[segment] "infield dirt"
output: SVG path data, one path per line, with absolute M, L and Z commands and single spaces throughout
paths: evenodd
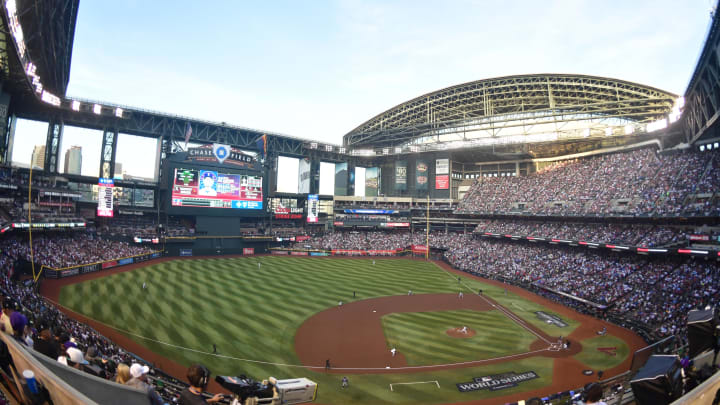
M 459 300 L 455 294 L 422 294 L 424 295 L 383 297 L 346 304 L 339 308 L 330 308 L 311 317 L 299 328 L 296 337 L 296 351 L 303 364 L 323 367 L 326 359 L 330 358 L 333 366 L 339 368 L 346 364 L 352 367 L 379 367 L 392 366 L 390 370 L 373 370 L 372 374 L 393 373 L 411 373 L 412 370 L 392 370 L 406 365 L 405 359 L 400 352 L 393 358 L 386 345 L 380 320 L 381 315 L 396 312 L 413 312 L 423 309 L 429 311 L 460 309 L 488 310 L 493 301 L 489 304 L 476 295 L 466 294 L 464 300 Z M 436 261 L 437 265 L 446 271 L 502 287 L 515 294 L 540 304 L 561 316 L 576 320 L 582 324 L 566 337 L 572 341 L 571 350 L 548 351 L 548 343 L 538 338 L 531 346 L 531 351 L 542 350 L 541 352 L 521 354 L 511 360 L 527 357 L 541 356 L 554 358 L 553 379 L 551 384 L 540 389 L 502 397 L 459 403 L 488 405 L 515 401 L 580 387 L 589 382 L 597 381 L 597 375 L 586 376 L 581 373 L 588 367 L 572 357 L 582 350 L 579 341 L 596 336 L 596 332 L 606 326 L 608 334 L 616 335 L 627 343 L 631 353 L 645 346 L 645 342 L 633 332 L 615 325 L 580 313 L 518 287 L 482 278 L 451 268 L 447 263 Z M 89 325 L 125 349 L 135 353 L 169 374 L 181 380 L 185 381 L 186 367 L 170 359 L 159 355 L 109 326 L 62 307 L 57 306 L 67 315 Z M 183 258 L 161 258 L 154 260 L 58 280 L 44 279 L 39 292 L 57 304 L 63 286 L 77 283 L 172 260 L 183 260 Z M 633 356 L 629 356 L 621 364 L 609 370 L 604 370 L 606 379 L 629 370 Z M 476 364 L 423 367 L 422 371 L 440 370 L 449 368 L 476 367 L 495 361 L 502 362 L 507 359 L 480 361 Z M 530 324 L 524 323 L 527 327 L 546 339 L 553 342 L 557 340 L 557 336 L 550 336 Z M 307 258 L 303 260 L 368 260 L 361 258 Z M 213 392 L 227 392 L 213 381 L 208 389 Z M 187 259 L 202 259 L 202 256 Z M 354 332 L 350 336 L 345 330 Z

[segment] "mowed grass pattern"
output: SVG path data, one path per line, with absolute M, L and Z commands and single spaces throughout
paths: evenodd
M 456 280 L 431 263 L 405 260 L 377 260 L 374 266 L 370 260 L 263 257 L 259 258 L 225 258 L 194 260 L 178 260 L 156 264 L 135 270 L 64 287 L 60 299 L 62 304 L 78 312 L 131 333 L 195 350 L 211 352 L 214 342 L 222 355 L 268 362 L 299 364 L 294 352 L 294 333 L 303 321 L 317 312 L 336 305 L 339 300 L 346 302 L 392 295 L 405 295 L 409 289 L 417 294 L 432 293 L 457 293 L 460 288 Z M 196 361 L 211 362 L 214 366 L 214 372 L 228 374 L 244 371 L 248 374 L 259 375 L 281 371 L 276 367 L 247 363 L 239 370 L 237 361 L 181 350 L 149 341 L 141 342 L 151 349 L 186 364 Z M 147 283 L 148 289 L 142 289 L 143 282 Z
M 404 355 L 409 365 L 446 364 L 493 358 L 530 351 L 530 344 L 537 338 L 496 310 L 488 311 L 457 310 L 449 311 L 402 313 L 393 313 L 382 317 L 383 328 L 389 348 L 394 347 Z M 445 333 L 448 329 L 465 326 L 476 331 L 476 335 L 469 338 L 452 338 Z
M 268 257 L 184 259 L 153 264 L 142 268 L 64 287 L 60 295 L 61 304 L 87 316 L 127 332 L 129 337 L 157 353 L 186 365 L 197 362 L 205 363 L 215 375 L 246 375 L 261 379 L 271 376 L 279 378 L 308 377 L 320 384 L 317 402 L 325 404 L 442 403 L 495 397 L 542 387 L 552 381 L 552 359 L 537 358 L 488 366 L 419 373 L 350 375 L 351 390 L 340 390 L 341 375 L 330 375 L 306 369 L 264 363 L 299 364 L 294 348 L 294 332 L 307 318 L 320 311 L 337 305 L 339 299 L 345 302 L 394 295 L 405 295 L 412 289 L 416 294 L 435 293 L 456 293 L 462 288 L 457 279 L 430 262 L 379 258 L 373 266 L 371 260 L 355 259 Z M 508 370 L 520 371 L 525 369 L 534 370 L 542 377 L 512 389 L 495 392 L 459 393 L 453 384 L 468 381 L 474 377 Z M 407 386 L 401 394 L 390 393 L 388 383 L 423 380 L 439 380 L 442 388 Z M 463 282 L 497 293 L 493 287 L 462 276 Z M 529 307 L 531 302 L 514 296 L 514 301 Z M 217 345 L 219 355 L 212 355 L 212 343 Z M 148 289 L 142 289 L 142 282 L 147 282 Z

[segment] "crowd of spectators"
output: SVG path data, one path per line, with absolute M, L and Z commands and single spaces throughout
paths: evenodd
M 607 313 L 645 324 L 655 337 L 678 335 L 684 340 L 686 317 L 689 310 L 717 303 L 720 298 L 720 267 L 716 262 L 687 258 L 661 258 L 606 252 L 596 252 L 581 248 L 512 242 L 466 233 L 430 232 L 430 246 L 444 250 L 444 258 L 456 268 L 486 277 L 500 279 L 522 285 L 555 290 L 608 307 Z M 25 324 L 11 325 L 16 338 L 29 346 L 38 345 L 39 350 L 51 357 L 57 355 L 70 365 L 83 364 L 81 369 L 104 378 L 126 382 L 135 378 L 134 385 L 144 386 L 136 380 L 142 377 L 150 395 L 158 394 L 162 402 L 173 403 L 186 385 L 153 369 L 140 359 L 119 347 L 92 329 L 65 316 L 30 288 L 11 282 L 5 274 L 0 274 L 0 294 L 5 297 L 3 307 L 18 311 L 28 317 Z M 111 251 L 111 258 L 134 253 L 133 249 L 143 249 L 107 241 L 85 233 L 72 236 L 46 234 L 37 236 L 34 241 L 36 258 L 53 265 L 52 257 L 61 257 L 61 266 L 105 259 L 104 254 Z M 298 248 L 383 250 L 405 249 L 413 245 L 425 245 L 426 235 L 421 232 L 358 232 L 347 231 L 326 233 L 293 245 Z M 21 237 L 10 237 L 0 242 L 0 268 L 9 269 L 16 258 L 27 257 L 28 249 Z M 488 221 L 482 225 L 530 234 L 544 230 L 544 223 L 531 221 L 505 224 Z M 619 224 L 598 232 L 638 239 L 647 238 L 648 231 L 639 235 Z M 551 225 L 550 231 L 572 230 L 576 233 L 587 232 L 586 225 L 560 223 Z M 567 305 L 579 305 L 565 297 L 542 293 Z M 644 229 L 655 233 L 656 228 Z
M 481 237 L 477 234 L 430 232 L 430 247 L 445 249 L 444 258 L 458 269 L 492 278 L 498 278 L 526 286 L 545 287 L 581 298 L 608 307 L 609 314 L 618 316 L 647 325 L 649 331 L 657 338 L 675 334 L 685 337 L 687 312 L 691 309 L 717 303 L 720 298 L 720 268 L 717 263 L 689 258 L 658 258 L 636 255 L 590 251 L 586 249 L 527 243 L 520 243 Z M 393 232 L 346 232 L 328 232 L 294 244 L 294 248 L 381 250 L 405 250 L 412 245 L 425 245 L 425 233 Z M 628 234 L 638 240 L 657 240 L 644 233 L 639 235 Z M 663 229 L 652 235 L 663 236 Z M 549 295 L 564 302 L 562 297 Z M 565 224 L 556 229 L 564 229 Z
M 0 292 L 3 296 L 2 303 L 3 314 L 9 318 L 8 322 L 0 321 L 0 330 L 13 336 L 18 341 L 59 362 L 104 379 L 110 380 L 146 391 L 150 404 L 168 404 L 177 403 L 180 393 L 189 385 L 166 374 L 141 358 L 123 349 L 93 329 L 64 315 L 50 302 L 35 292 L 34 289 L 11 281 L 3 272 L 0 276 Z M 7 269 L 5 261 L 2 269 Z M 1 357 L 0 362 L 5 364 Z
M 657 153 L 652 147 L 627 152 L 608 154 L 578 159 L 555 162 L 528 176 L 490 177 L 479 177 L 465 195 L 458 208 L 457 213 L 523 213 L 533 215 L 596 215 L 605 216 L 613 214 L 666 216 L 685 215 L 718 215 L 720 211 L 720 196 L 715 195 L 720 189 L 720 152 L 681 152 L 666 154 Z
M 519 283 L 547 287 L 609 307 L 611 313 L 646 324 L 656 336 L 680 335 L 684 337 L 688 311 L 710 304 L 715 305 L 720 299 L 720 268 L 716 262 L 687 258 L 683 260 L 666 258 L 656 259 L 646 257 L 617 254 L 603 254 L 582 249 L 533 244 L 519 245 L 491 239 L 480 239 L 467 236 L 462 242 L 446 252 L 446 259 L 457 268 L 491 277 L 499 277 Z
M 149 253 L 153 250 L 144 246 L 134 245 L 124 242 L 103 239 L 91 233 L 77 232 L 75 233 L 51 233 L 35 234 L 33 238 L 33 257 L 36 265 L 43 265 L 57 269 L 76 265 L 93 263 Z M 30 261 L 30 246 L 27 240 L 27 235 L 16 235 L 0 240 L 0 250 L 3 255 L 14 260 L 20 259 Z
M 583 241 L 619 244 L 632 246 L 653 247 L 664 246 L 687 242 L 689 232 L 680 227 L 634 224 L 584 223 L 536 221 L 526 221 L 484 220 L 475 228 L 475 232 L 482 233 L 487 232 L 491 233 L 548 238 L 556 238 Z

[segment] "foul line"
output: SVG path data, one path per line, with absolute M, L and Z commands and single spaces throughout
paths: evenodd
M 521 319 L 498 303 L 497 305 L 492 303 L 485 297 L 481 294 L 478 294 L 484 301 L 501 312 L 507 317 L 546 343 L 551 344 L 552 342 L 548 340 L 544 337 L 533 330 Z M 434 265 L 444 272 L 450 277 L 454 280 L 455 276 L 440 266 L 433 262 Z M 463 279 L 461 283 L 471 294 L 475 294 L 474 290 L 467 285 Z
M 315 366 L 279 363 L 248 359 L 241 358 L 198 350 L 147 337 L 122 329 L 113 326 L 89 317 L 82 315 L 82 316 L 106 327 L 125 334 L 166 346 L 191 352 L 211 356 L 238 361 L 275 366 L 295 368 L 320 369 L 325 369 L 325 366 Z M 550 351 L 550 347 L 543 349 L 493 358 L 454 363 L 431 365 L 415 366 L 395 367 L 390 370 L 411 370 L 433 368 L 448 368 L 458 366 L 476 364 L 481 364 L 493 361 L 501 360 L 538 353 L 546 351 Z M 331 370 L 344 370 L 348 371 L 352 370 L 361 371 L 386 371 L 390 369 L 389 367 L 369 367 L 365 368 L 359 367 L 331 367 Z M 46 297 L 43 297 L 48 301 L 59 307 L 63 308 L 74 313 L 78 313 Z

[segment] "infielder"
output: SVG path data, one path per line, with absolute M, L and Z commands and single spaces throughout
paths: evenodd
M 396 349 L 394 346 L 390 351 L 392 355 L 392 357 L 395 357 L 396 353 Z

